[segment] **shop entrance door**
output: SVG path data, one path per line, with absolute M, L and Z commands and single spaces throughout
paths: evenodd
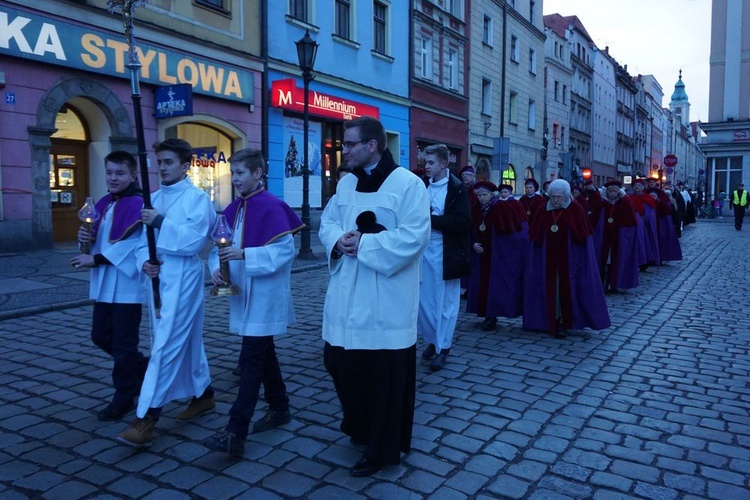
M 51 143 L 50 156 L 50 180 L 52 223 L 52 236 L 53 242 L 75 241 L 80 223 L 77 216 L 77 212 L 85 202 L 89 181 L 87 143 L 82 141 L 53 139 Z
M 343 124 L 339 122 L 326 122 L 324 125 L 324 147 L 323 164 L 321 169 L 323 190 L 322 195 L 322 207 L 326 206 L 329 199 L 335 194 L 336 186 L 338 181 L 337 170 L 342 161 Z

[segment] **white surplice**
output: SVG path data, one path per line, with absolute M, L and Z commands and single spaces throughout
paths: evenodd
M 159 271 L 161 303 L 161 319 L 154 318 L 153 300 L 149 293 L 153 338 L 151 355 L 138 402 L 137 416 L 142 419 L 149 408 L 161 407 L 172 400 L 201 395 L 210 384 L 210 374 L 202 339 L 204 311 L 204 265 L 198 254 L 205 246 L 217 215 L 208 195 L 196 187 L 187 178 L 172 185 L 164 186 L 152 196 L 152 205 L 164 218 L 161 227 L 155 230 L 158 261 L 162 263 Z M 139 269 L 149 259 L 145 227 L 137 254 Z M 151 290 L 150 278 L 146 289 Z
M 443 280 L 443 233 L 433 229 L 430 236 L 430 241 L 422 257 L 422 264 L 420 288 L 419 311 L 417 329 L 427 343 L 435 345 L 438 353 L 451 347 L 454 330 L 457 320 L 460 303 L 460 279 L 448 280 Z M 439 181 L 430 183 L 428 190 L 432 215 L 443 215 L 449 177 L 445 177 Z
M 241 289 L 241 294 L 230 297 L 230 331 L 243 336 L 264 336 L 286 334 L 288 325 L 296 322 L 291 292 L 291 269 L 296 252 L 293 235 L 287 234 L 265 246 L 243 248 L 244 260 L 230 260 L 230 281 Z M 244 217 L 244 210 L 240 209 L 236 217 L 234 247 L 241 248 L 240 236 Z M 215 246 L 209 256 L 209 268 L 212 275 L 219 267 L 218 251 Z
M 407 169 L 399 167 L 390 173 L 379 190 L 371 193 L 356 191 L 357 179 L 355 175 L 347 175 L 338 183 L 336 195 L 331 198 L 322 214 L 319 236 L 327 252 L 331 277 L 325 300 L 322 331 L 323 339 L 332 345 L 352 349 L 405 349 L 416 344 L 416 323 L 418 311 L 420 258 L 429 238 L 430 226 L 429 199 L 423 182 Z M 359 214 L 369 210 L 374 212 L 378 223 L 387 229 L 376 234 L 362 234 L 356 257 L 345 256 L 332 260 L 331 253 L 340 237 L 348 231 L 357 229 L 356 219 Z

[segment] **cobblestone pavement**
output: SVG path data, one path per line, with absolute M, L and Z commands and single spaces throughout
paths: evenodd
M 735 231 L 730 224 L 701 222 L 686 229 L 682 241 L 686 260 L 642 273 L 642 286 L 635 292 L 607 296 L 614 327 L 602 332 L 585 332 L 562 340 L 520 329 L 520 321 L 500 320 L 496 333 L 480 331 L 478 318 L 461 315 L 449 363 L 437 374 L 420 362 L 413 449 L 399 466 L 389 467 L 368 478 L 352 478 L 347 469 L 362 453 L 339 432 L 339 406 L 331 383 L 322 365 L 321 316 L 328 271 L 318 268 L 292 275 L 299 323 L 277 345 L 293 408 L 293 422 L 279 429 L 250 436 L 244 458 L 233 459 L 200 446 L 200 440 L 223 428 L 238 383 L 233 373 L 240 341 L 227 333 L 227 302 L 220 298 L 207 298 L 205 341 L 217 393 L 217 410 L 187 424 L 173 420 L 183 403 L 166 406 L 152 448 L 139 452 L 117 444 L 113 439 L 126 423 L 100 423 L 95 415 L 112 394 L 108 381 L 110 362 L 87 338 L 92 309 L 89 305 L 6 319 L 0 323 L 0 498 L 23 498 L 296 498 L 531 498 L 535 499 L 702 498 L 742 500 L 750 498 L 750 325 L 747 315 L 750 289 L 749 233 Z M 148 322 L 143 322 L 142 345 L 148 347 Z

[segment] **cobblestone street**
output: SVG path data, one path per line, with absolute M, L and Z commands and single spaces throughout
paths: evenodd
M 607 296 L 613 327 L 601 332 L 585 331 L 563 339 L 521 329 L 521 320 L 500 320 L 494 334 L 478 329 L 481 318 L 460 315 L 455 344 L 444 370 L 433 374 L 424 363 L 419 364 L 413 448 L 398 467 L 388 467 L 369 478 L 351 478 L 348 469 L 362 454 L 339 430 L 339 403 L 322 363 L 321 316 L 328 276 L 326 268 L 308 268 L 292 275 L 298 323 L 276 343 L 293 408 L 293 422 L 277 430 L 250 436 L 243 459 L 232 459 L 201 446 L 200 440 L 224 428 L 238 379 L 232 373 L 239 351 L 239 339 L 227 333 L 228 311 L 226 298 L 207 298 L 205 343 L 217 394 L 217 410 L 186 424 L 172 418 L 184 407 L 182 402 L 166 406 L 152 447 L 140 452 L 117 444 L 114 438 L 133 417 L 114 423 L 98 422 L 96 412 L 110 400 L 110 360 L 88 340 L 92 307 L 87 305 L 0 320 L 0 497 L 4 500 L 19 498 L 241 498 L 264 499 L 301 497 L 326 500 L 337 498 L 511 498 L 556 499 L 677 498 L 750 499 L 750 258 L 750 233 L 718 221 L 701 221 L 685 229 L 682 241 L 685 260 L 641 272 L 641 287 L 632 292 Z M 148 321 L 143 319 L 141 345 L 148 349 Z M 255 418 L 264 415 L 264 404 L 259 405 Z

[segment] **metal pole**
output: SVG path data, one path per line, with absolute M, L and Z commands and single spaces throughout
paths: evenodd
M 123 24 L 129 49 L 129 60 L 126 66 L 131 72 L 131 86 L 137 142 L 141 182 L 143 192 L 144 208 L 150 209 L 152 208 L 146 148 L 145 144 L 144 129 L 141 105 L 141 98 L 139 80 L 139 73 L 141 66 L 136 49 L 133 31 L 133 15 L 136 8 L 141 4 L 145 4 L 146 0 L 108 0 L 108 5 L 110 12 L 120 12 L 123 17 Z M 146 226 L 147 239 L 149 256 L 149 263 L 158 264 L 156 252 L 155 234 L 154 227 Z M 158 277 L 152 278 L 152 287 L 155 317 L 160 318 L 161 299 L 159 289 L 160 281 Z
M 316 258 L 312 252 L 310 241 L 310 215 L 309 192 L 309 178 L 310 174 L 309 163 L 309 84 L 311 79 L 311 73 L 308 69 L 303 72 L 304 90 L 304 114 L 303 135 L 304 147 L 303 145 L 304 163 L 302 172 L 303 180 L 302 221 L 304 226 L 301 232 L 301 243 L 298 258 L 307 260 Z

